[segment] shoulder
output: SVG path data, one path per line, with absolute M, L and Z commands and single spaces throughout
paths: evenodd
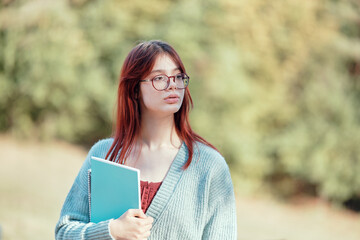
M 92 156 L 98 157 L 101 158 L 105 158 L 106 155 L 111 146 L 113 139 L 111 138 L 107 138 L 109 139 L 103 139 L 98 141 L 93 145 L 89 151 L 85 160 L 83 163 L 81 168 L 76 179 L 75 180 L 74 184 L 82 189 L 82 191 L 86 193 L 88 191 L 87 189 L 88 175 L 88 171 L 91 167 L 91 162 L 90 160 Z
M 229 167 L 223 156 L 216 150 L 204 144 L 197 142 L 194 147 L 194 156 L 192 160 L 192 168 L 191 172 L 196 174 L 198 178 L 205 182 L 210 195 L 214 200 L 218 196 L 230 196 L 233 192 L 233 188 L 231 176 Z
M 113 138 L 105 138 L 107 139 L 102 139 L 96 142 L 91 148 L 89 152 L 89 155 L 99 157 L 104 158 L 107 153 L 109 150 L 114 140 Z
M 194 154 L 192 160 L 193 167 L 197 168 L 198 170 L 204 174 L 208 175 L 210 173 L 219 172 L 217 171 L 224 172 L 228 172 L 229 170 L 227 163 L 223 156 L 216 150 L 212 148 L 211 147 L 197 141 L 194 145 Z
M 194 146 L 194 159 L 195 161 L 197 157 L 198 158 L 202 161 L 205 161 L 209 163 L 210 164 L 214 164 L 227 165 L 225 160 L 221 153 L 211 147 L 199 142 L 196 142 Z

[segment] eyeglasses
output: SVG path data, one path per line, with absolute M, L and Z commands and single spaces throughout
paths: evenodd
M 184 89 L 188 86 L 190 77 L 186 74 L 184 73 L 180 73 L 173 76 L 168 76 L 164 74 L 158 75 L 151 79 L 147 80 L 140 80 L 140 82 L 149 82 L 151 81 L 154 88 L 159 91 L 165 90 L 169 87 L 170 83 L 170 79 L 173 78 L 173 82 L 175 82 L 177 90 L 178 89 Z

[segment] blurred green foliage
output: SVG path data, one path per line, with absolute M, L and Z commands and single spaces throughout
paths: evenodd
M 217 146 L 227 159 L 239 184 L 254 189 L 262 185 L 270 186 L 284 196 L 290 196 L 302 191 L 310 191 L 338 203 L 360 195 L 360 46 L 360 3 L 356 0 L 287 0 L 264 1 L 260 0 L 192 0 L 174 1 L 166 0 L 130 1 L 100 0 L 16 1 L 6 0 L 0 4 L 0 130 L 12 132 L 16 135 L 46 139 L 54 137 L 77 143 L 90 144 L 100 138 L 110 135 L 115 101 L 117 80 L 123 60 L 132 47 L 140 40 L 159 39 L 167 41 L 179 52 L 191 77 L 190 89 L 195 103 L 195 109 L 191 116 L 194 129 Z

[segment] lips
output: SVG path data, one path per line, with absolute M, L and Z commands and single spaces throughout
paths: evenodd
M 170 95 L 164 98 L 165 102 L 170 104 L 177 103 L 180 99 L 180 97 L 176 94 L 170 94 Z
M 177 99 L 175 98 L 179 99 L 180 97 L 176 94 L 171 94 L 165 98 L 165 100 L 170 99 Z

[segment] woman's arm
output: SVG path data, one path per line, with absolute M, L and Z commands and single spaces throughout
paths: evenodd
M 76 178 L 63 206 L 60 218 L 56 226 L 55 231 L 56 240 L 57 239 L 113 239 L 112 238 L 109 232 L 109 220 L 98 223 L 97 224 L 89 222 L 89 213 L 88 190 L 88 181 L 87 172 L 90 167 L 90 158 L 94 153 L 95 145 L 90 151 Z
M 219 239 L 236 240 L 237 236 L 236 208 L 235 198 L 234 193 L 233 186 L 229 170 L 224 159 L 221 165 L 214 167 L 212 173 L 210 173 L 209 192 L 207 219 L 202 238 L 203 240 L 208 239 L 215 240 Z

